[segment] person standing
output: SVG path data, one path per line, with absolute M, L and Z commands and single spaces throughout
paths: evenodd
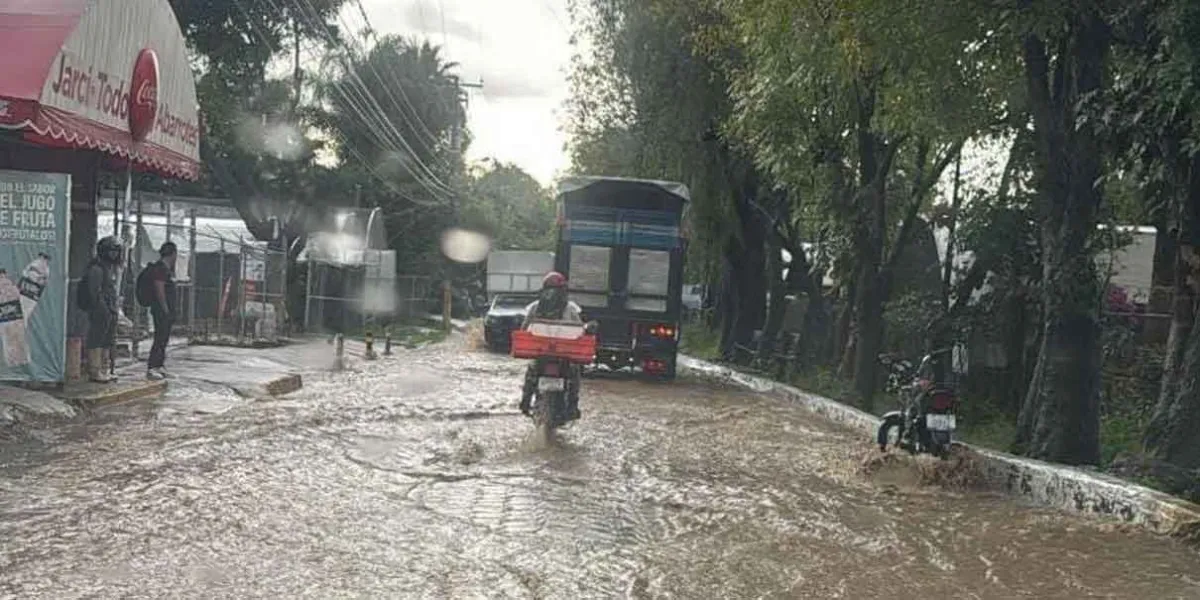
M 117 274 L 123 255 L 122 245 L 114 236 L 108 236 L 98 241 L 96 257 L 90 263 L 80 284 L 78 303 L 88 314 L 88 329 L 86 339 L 87 363 L 89 380 L 99 383 L 110 383 L 117 379 L 110 374 L 112 349 L 115 344 L 119 311 L 119 296 L 117 292 Z
M 160 259 L 146 266 L 143 275 L 139 277 L 139 285 L 148 285 L 147 294 L 154 326 L 154 338 L 147 364 L 147 378 L 152 379 L 164 379 L 169 376 L 165 368 L 166 349 L 175 319 L 177 297 L 174 273 L 177 257 L 177 246 L 173 242 L 167 241 L 159 249 Z

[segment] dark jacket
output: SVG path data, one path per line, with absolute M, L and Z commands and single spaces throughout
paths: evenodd
M 115 267 L 94 259 L 89 265 L 87 275 L 88 292 L 92 311 L 99 311 L 104 310 L 116 315 L 119 311 L 119 298 L 116 281 L 117 271 Z

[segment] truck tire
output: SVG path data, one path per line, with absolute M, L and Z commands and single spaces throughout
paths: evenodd
M 677 356 L 673 355 L 667 361 L 667 366 L 662 377 L 664 381 L 675 381 L 677 374 Z

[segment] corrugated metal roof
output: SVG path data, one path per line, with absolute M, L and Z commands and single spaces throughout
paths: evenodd
M 197 218 L 196 250 L 200 253 L 220 252 L 224 240 L 224 251 L 229 254 L 240 254 L 239 243 L 257 248 L 265 247 L 265 243 L 256 241 L 241 219 L 215 219 Z M 167 240 L 167 219 L 163 216 L 143 216 L 142 227 L 149 242 L 154 249 Z M 180 248 L 181 252 L 187 252 L 189 245 L 189 230 L 191 224 L 177 218 L 172 230 L 171 238 Z M 101 236 L 108 235 L 113 232 L 114 217 L 110 214 L 99 214 L 97 218 L 97 230 Z

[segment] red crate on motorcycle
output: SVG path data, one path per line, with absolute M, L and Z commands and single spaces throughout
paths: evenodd
M 526 359 L 549 358 L 561 358 L 577 364 L 591 364 L 595 358 L 597 342 L 596 336 L 587 333 L 584 326 L 572 323 L 532 323 L 528 330 L 514 330 L 511 335 L 511 355 L 516 358 Z

